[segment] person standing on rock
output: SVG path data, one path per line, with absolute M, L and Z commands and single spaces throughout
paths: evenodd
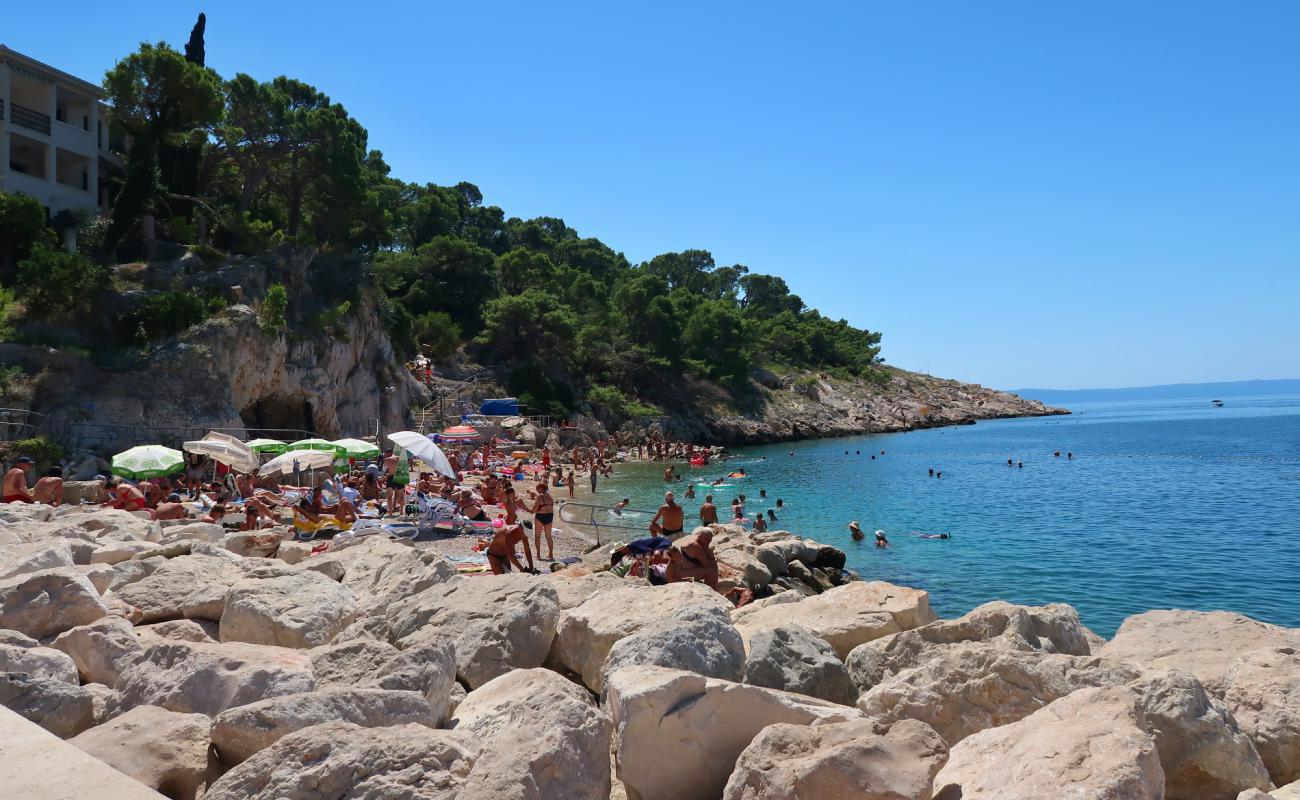
M 718 520 L 716 507 L 713 502 L 713 495 L 706 495 L 705 500 L 699 510 L 699 514 L 702 525 L 708 525 L 717 524 Z
M 27 474 L 34 469 L 34 462 L 30 457 L 22 456 L 16 460 L 15 465 L 5 473 L 3 485 L 3 503 L 33 503 L 34 499 L 27 486 Z
M 670 491 L 664 494 L 664 503 L 649 524 L 649 529 L 653 536 L 661 536 L 671 539 L 679 536 L 683 533 L 684 525 L 684 508 L 676 503 L 674 494 Z

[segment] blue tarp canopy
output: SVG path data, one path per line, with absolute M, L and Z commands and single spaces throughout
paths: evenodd
M 517 398 L 501 398 L 499 399 L 487 399 L 483 401 L 480 410 L 481 414 L 489 416 L 519 416 L 520 412 Z

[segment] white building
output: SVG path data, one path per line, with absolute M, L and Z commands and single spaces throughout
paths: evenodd
M 100 87 L 42 63 L 0 44 L 0 190 L 25 193 L 37 199 L 52 213 L 67 209 L 82 209 L 94 214 L 108 212 L 107 189 L 101 184 L 101 160 L 111 160 L 104 94 Z

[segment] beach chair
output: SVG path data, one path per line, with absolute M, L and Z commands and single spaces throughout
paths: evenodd
M 346 524 L 329 515 L 322 516 L 318 522 L 314 522 L 304 516 L 299 508 L 293 507 L 293 525 L 295 533 L 295 539 L 299 541 L 311 541 L 318 537 L 325 538 L 332 538 L 340 533 L 348 531 L 354 526 L 350 523 Z

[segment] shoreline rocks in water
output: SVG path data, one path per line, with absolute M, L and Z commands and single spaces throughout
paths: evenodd
M 722 591 L 742 588 L 761 597 L 739 608 L 703 584 L 654 585 L 608 573 L 607 553 L 551 575 L 472 576 L 403 542 L 371 537 L 286 559 L 237 554 L 205 534 L 175 548 L 154 524 L 126 514 L 11 506 L 0 519 L 0 582 L 0 705 L 170 798 L 215 800 L 337 797 L 586 800 L 766 800 L 876 798 L 927 800 L 1048 797 L 1284 800 L 1300 798 L 1300 632 L 1224 612 L 1154 611 L 1130 617 L 1109 643 L 1087 629 L 1071 606 L 990 602 L 956 619 L 936 619 L 924 590 L 859 579 L 843 570 L 843 553 L 783 531 L 754 535 L 730 525 L 711 526 Z

